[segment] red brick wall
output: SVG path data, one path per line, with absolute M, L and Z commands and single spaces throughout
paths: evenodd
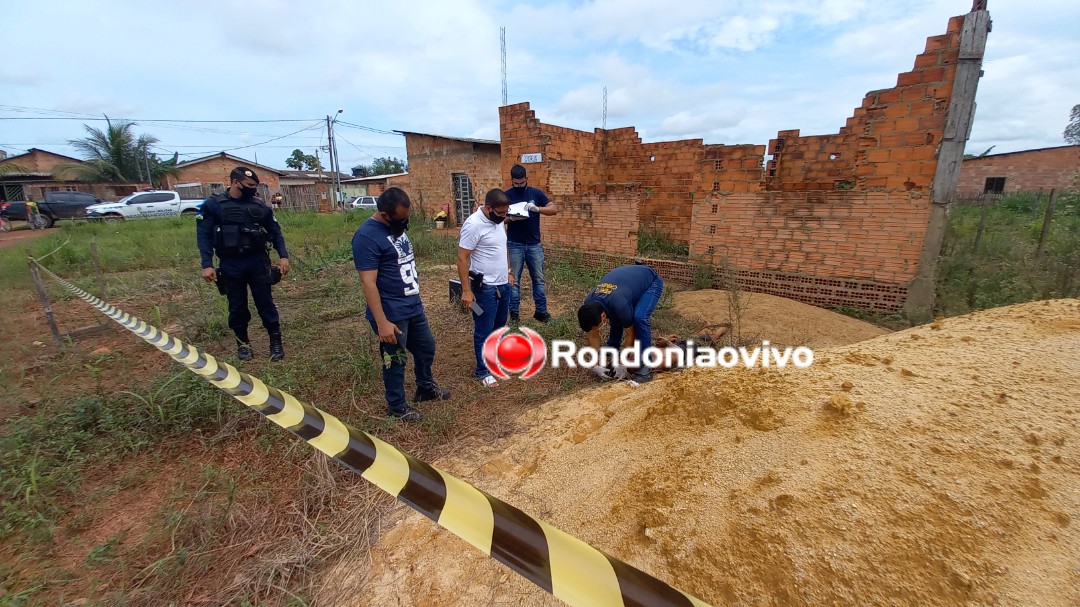
M 912 70 L 898 75 L 896 87 L 870 92 L 837 134 L 801 137 L 798 130 L 780 131 L 767 150 L 774 157 L 763 167 L 764 145 L 707 145 L 695 140 L 643 144 L 632 127 L 591 133 L 542 124 L 526 103 L 500 107 L 503 174 L 526 153 L 542 153 L 543 162 L 528 165 L 530 184 L 549 192 L 561 208 L 556 218 L 545 218 L 545 242 L 610 255 L 635 255 L 637 229 L 655 229 L 688 246 L 691 262 L 731 266 L 743 287 L 827 306 L 851 305 L 866 309 L 895 310 L 903 307 L 909 283 L 915 278 L 931 215 L 930 190 L 937 167 L 937 149 L 943 137 L 946 113 L 951 103 L 963 17 L 954 17 L 944 35 L 929 37 Z M 567 193 L 569 163 L 573 166 L 574 192 Z
M 693 203 L 714 190 L 745 192 L 761 190 L 763 145 L 704 145 L 701 139 L 643 144 L 635 129 L 631 127 L 590 133 L 542 123 L 537 120 L 528 103 L 500 107 L 502 155 L 502 173 L 508 175 L 510 168 L 520 162 L 522 154 L 541 153 L 543 162 L 524 165 L 528 171 L 530 185 L 545 191 L 556 204 L 571 203 L 583 192 L 631 191 L 638 193 L 638 223 L 647 229 L 658 230 L 672 240 L 686 244 L 689 240 Z
M 1048 190 L 1074 187 L 1078 187 L 1078 172 L 1080 172 L 1080 146 L 1066 146 L 1053 148 L 992 155 L 963 161 L 956 191 L 961 194 L 980 193 L 984 191 L 986 177 L 1006 177 L 1005 192 Z
M 229 182 L 229 175 L 233 169 L 244 164 L 234 160 L 219 157 L 210 159 L 180 168 L 179 176 L 170 178 L 168 187 L 172 187 L 178 183 L 192 183 L 197 182 L 206 185 L 213 183 L 221 183 L 227 186 Z M 279 175 L 263 169 L 252 167 L 259 177 L 260 183 L 266 185 L 272 195 L 280 189 Z
M 783 191 L 855 189 L 859 190 L 928 191 L 937 167 L 936 149 L 943 136 L 946 112 L 949 106 L 959 53 L 959 36 L 964 17 L 950 19 L 947 34 L 928 38 L 923 53 L 916 56 L 913 70 L 897 75 L 897 87 L 869 92 L 838 134 L 800 137 L 798 129 L 780 131 L 776 139 L 770 141 L 768 152 L 774 158 L 767 163 L 766 189 Z
M 640 197 L 638 192 L 624 190 L 618 191 L 582 194 L 557 202 L 559 209 L 558 215 L 542 217 L 543 243 L 557 246 L 602 251 L 618 255 L 633 256 L 637 251 L 638 209 Z
M 475 200 L 481 200 L 489 189 L 503 186 L 499 170 L 500 154 L 498 145 L 477 143 L 436 136 L 408 133 L 405 134 L 409 173 L 409 193 L 414 202 L 419 204 L 425 211 L 432 215 L 441 210 L 448 210 L 452 225 L 459 222 L 456 214 L 453 184 L 453 174 L 460 173 L 468 175 Z
M 695 207 L 693 240 L 690 249 L 691 257 L 715 265 L 729 264 L 737 269 L 774 271 L 832 278 L 848 278 L 890 284 L 906 283 L 915 276 L 931 207 L 928 194 L 913 192 L 848 192 L 781 192 L 761 194 L 714 194 Z
M 57 164 L 61 164 L 75 162 L 76 160 L 49 152 L 41 150 L 35 149 L 33 151 L 20 155 L 0 160 L 0 164 L 15 164 L 25 169 L 30 172 L 36 172 L 51 173 Z
M 397 187 L 406 191 L 409 195 L 411 200 L 415 198 L 414 194 L 411 190 L 411 181 L 409 175 L 402 175 L 388 178 L 380 183 L 369 183 L 367 186 L 367 196 L 378 196 L 391 187 Z

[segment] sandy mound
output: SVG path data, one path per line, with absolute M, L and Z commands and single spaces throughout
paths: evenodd
M 757 341 L 764 339 L 776 344 L 818 347 L 850 344 L 886 334 L 888 331 L 866 322 L 814 306 L 789 299 L 760 293 L 742 293 L 744 311 L 741 330 L 742 338 Z M 674 295 L 675 310 L 686 318 L 706 324 L 730 322 L 727 292 L 722 290 L 680 291 Z
M 608 386 L 537 408 L 521 420 L 522 431 L 498 444 L 436 465 L 713 605 L 1080 605 L 1080 302 L 1060 300 L 995 309 L 820 352 L 811 369 L 694 371 L 671 375 L 635 390 L 624 385 Z M 327 591 L 350 579 L 349 600 L 319 602 L 344 605 L 556 605 L 561 603 L 403 505 L 398 523 L 373 550 L 328 572 Z

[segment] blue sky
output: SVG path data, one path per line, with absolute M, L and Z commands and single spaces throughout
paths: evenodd
M 945 33 L 948 17 L 968 13 L 972 0 L 821 0 L 543 1 L 379 2 L 192 0 L 169 3 L 127 0 L 87 2 L 6 0 L 2 17 L 7 58 L 0 67 L 0 118 L 114 117 L 147 120 L 302 120 L 298 122 L 234 123 L 140 122 L 136 130 L 159 137 L 158 153 L 190 158 L 247 145 L 230 153 L 279 168 L 294 147 L 312 153 L 327 140 L 321 118 L 343 109 L 336 130 L 342 170 L 385 156 L 405 158 L 404 139 L 387 131 L 404 130 L 497 140 L 501 84 L 499 27 L 506 27 L 509 103 L 530 102 L 540 121 L 588 131 L 603 125 L 603 88 L 607 86 L 607 128 L 634 126 L 645 141 L 703 138 L 706 143 L 765 144 L 780 130 L 799 128 L 804 135 L 836 133 L 869 90 L 893 87 L 897 73 L 910 70 L 927 37 Z M 979 153 L 994 145 L 994 153 L 1060 145 L 1071 107 L 1080 103 L 1080 3 L 1073 0 L 988 0 L 994 30 L 990 33 L 969 153 Z M 84 135 L 80 120 L 0 120 L 0 148 L 13 155 L 34 147 L 75 155 L 66 141 Z

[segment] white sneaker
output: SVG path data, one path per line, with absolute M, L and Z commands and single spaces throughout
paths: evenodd
M 498 383 L 492 375 L 488 375 L 483 378 L 481 382 L 485 388 L 490 388 L 497 387 Z

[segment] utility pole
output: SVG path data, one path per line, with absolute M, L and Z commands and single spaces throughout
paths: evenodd
M 334 172 L 334 149 L 333 126 L 333 122 L 328 114 L 327 116 L 328 142 L 328 150 L 330 162 L 330 170 Z M 332 199 L 330 203 L 332 209 L 336 209 L 336 200 Z M 336 192 L 333 196 L 336 198 Z M 331 180 L 333 184 L 333 178 Z
M 153 190 L 154 185 L 152 179 L 152 175 L 148 158 L 148 152 L 144 147 L 144 160 L 146 164 L 147 175 L 147 179 L 150 186 Z

